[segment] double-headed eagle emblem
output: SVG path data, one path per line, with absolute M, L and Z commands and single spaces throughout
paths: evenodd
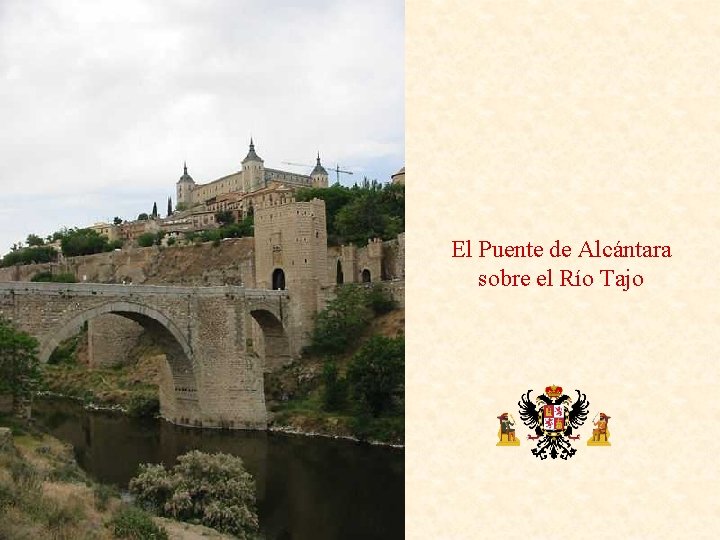
M 518 403 L 520 417 L 524 424 L 535 431 L 536 436 L 527 436 L 532 440 L 538 440 L 536 448 L 532 449 L 532 454 L 541 459 L 545 459 L 549 456 L 554 459 L 558 457 L 566 460 L 577 452 L 572 446 L 570 440 L 577 440 L 580 435 L 572 436 L 573 429 L 578 429 L 587 419 L 589 403 L 584 395 L 577 389 L 578 399 L 573 403 L 571 398 L 563 393 L 563 388 L 553 385 L 545 388 L 545 394 L 537 397 L 534 404 L 530 399 L 531 389 L 522 395 L 521 399 Z

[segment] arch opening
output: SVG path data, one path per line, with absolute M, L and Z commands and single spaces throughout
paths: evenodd
M 362 283 L 370 283 L 371 281 L 371 274 L 369 270 L 368 269 L 364 269 L 361 274 L 361 279 Z
M 285 275 L 284 271 L 280 268 L 276 268 L 272 274 L 272 290 L 285 290 L 286 284 L 285 279 Z
M 161 366 L 158 384 L 159 390 L 160 413 L 162 417 L 173 423 L 185 425 L 202 425 L 198 396 L 198 387 L 192 352 L 188 342 L 172 321 L 163 314 L 145 306 L 128 302 L 116 302 L 89 309 L 77 315 L 72 320 L 67 321 L 40 344 L 39 360 L 45 364 L 52 353 L 61 342 L 76 335 L 88 322 L 101 320 L 102 315 L 116 315 L 137 323 L 149 336 L 165 355 L 165 360 Z
M 260 331 L 255 333 L 256 337 L 254 341 L 259 345 L 254 349 L 263 361 L 263 370 L 265 373 L 274 371 L 288 364 L 292 359 L 289 340 L 282 323 L 274 314 L 269 311 L 262 309 L 250 311 L 250 313 L 257 326 Z

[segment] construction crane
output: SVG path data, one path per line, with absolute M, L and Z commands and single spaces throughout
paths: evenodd
M 353 172 L 340 169 L 339 165 L 335 165 L 337 166 L 333 169 L 329 169 L 336 172 L 336 180 L 339 184 L 339 176 L 341 173 L 344 174 L 353 175 Z M 284 164 L 301 167 L 312 168 L 316 165 L 311 165 L 289 162 L 281 162 Z

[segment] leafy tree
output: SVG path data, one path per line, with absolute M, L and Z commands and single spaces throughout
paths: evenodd
M 146 232 L 139 236 L 137 240 L 140 247 L 150 247 L 155 243 L 156 239 L 156 235 L 150 232 Z
M 12 250 L 2 258 L 1 266 L 5 267 L 20 264 L 45 263 L 57 261 L 57 252 L 54 248 L 47 246 L 38 246 L 36 247 L 27 247 Z
M 325 410 L 330 411 L 338 410 L 342 409 L 346 402 L 347 392 L 347 380 L 339 376 L 339 371 L 336 363 L 332 360 L 328 360 L 324 363 L 322 377 L 324 385 L 323 398 L 323 406 Z
M 37 355 L 38 344 L 35 338 L 24 332 L 18 330 L 7 320 L 0 317 L 0 392 L 12 394 L 14 410 L 18 410 L 23 400 L 29 398 L 31 394 L 41 377 Z
M 349 346 L 355 343 L 360 336 L 372 317 L 372 310 L 368 307 L 366 293 L 363 288 L 355 285 L 347 285 L 338 289 L 337 296 L 317 315 L 315 327 L 312 335 L 310 349 L 317 353 L 338 354 L 347 350 Z
M 122 224 L 123 221 L 122 220 L 120 217 L 117 216 L 113 218 L 113 223 L 114 225 L 118 225 Z
M 353 357 L 349 366 L 347 377 L 350 384 L 352 395 L 362 407 L 375 417 L 392 410 L 395 398 L 402 394 L 404 383 L 404 337 L 390 338 L 379 336 L 372 336 L 358 351 Z
M 340 209 L 349 203 L 353 198 L 353 194 L 350 189 L 342 186 L 337 183 L 327 188 L 301 188 L 296 193 L 296 201 L 309 201 L 315 198 L 321 199 L 325 201 L 326 211 L 326 219 L 329 236 L 336 236 L 338 232 L 335 227 L 335 217 Z
M 188 209 L 188 207 L 187 203 L 182 202 L 178 202 L 176 206 L 176 211 L 181 212 L 179 211 L 184 211 Z
M 226 454 L 208 454 L 197 451 L 192 451 L 178 457 L 178 464 L 168 471 L 163 465 L 144 464 L 140 466 L 140 474 L 130 481 L 129 489 L 136 497 L 139 504 L 163 516 L 184 521 L 196 522 L 236 536 L 241 539 L 255 539 L 259 527 L 256 509 L 255 485 L 252 476 L 246 471 L 241 458 Z
M 116 249 L 121 249 L 124 245 L 124 241 L 121 239 L 117 239 L 110 242 L 108 242 L 106 249 L 108 251 L 112 251 Z
M 138 215 L 137 220 L 140 221 L 145 221 L 149 220 L 149 217 L 147 213 L 142 213 Z
M 397 307 L 397 303 L 393 299 L 383 288 L 376 286 L 367 290 L 367 300 L 369 305 L 376 315 L 379 315 L 387 313 L 391 311 Z
M 86 229 L 75 229 L 65 230 L 60 238 L 62 253 L 66 256 L 77 256 L 94 254 L 106 251 L 108 242 L 107 238 L 96 231 L 92 229 L 84 228 Z
M 395 184 L 382 185 L 375 180 L 370 181 L 366 178 L 361 184 L 348 188 L 335 184 L 329 188 L 301 188 L 296 194 L 296 201 L 307 201 L 317 198 L 324 200 L 326 205 L 326 217 L 329 242 L 354 242 L 362 245 L 366 244 L 369 238 L 378 237 L 385 239 L 392 238 L 404 230 L 404 186 Z
M 223 211 L 220 211 L 215 214 L 216 221 L 222 225 L 226 225 L 230 224 L 235 223 L 235 217 L 232 211 L 227 210 Z
M 32 247 L 34 247 L 43 246 L 45 242 L 44 239 L 34 234 L 29 234 L 26 241 L 27 246 Z

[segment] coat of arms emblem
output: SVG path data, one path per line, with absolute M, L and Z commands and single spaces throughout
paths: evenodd
M 573 429 L 577 429 L 586 421 L 589 403 L 586 399 L 586 395 L 577 390 L 578 398 L 574 403 L 570 397 L 564 394 L 562 387 L 554 385 L 545 388 L 545 393 L 539 396 L 532 402 L 530 398 L 531 390 L 522 395 L 521 399 L 518 403 L 520 418 L 526 426 L 535 431 L 535 436 L 528 435 L 529 440 L 538 440 L 536 448 L 532 449 L 532 454 L 541 459 L 545 459 L 549 456 L 554 459 L 559 458 L 566 460 L 577 452 L 572 446 L 570 440 L 576 440 L 580 436 L 572 436 Z

